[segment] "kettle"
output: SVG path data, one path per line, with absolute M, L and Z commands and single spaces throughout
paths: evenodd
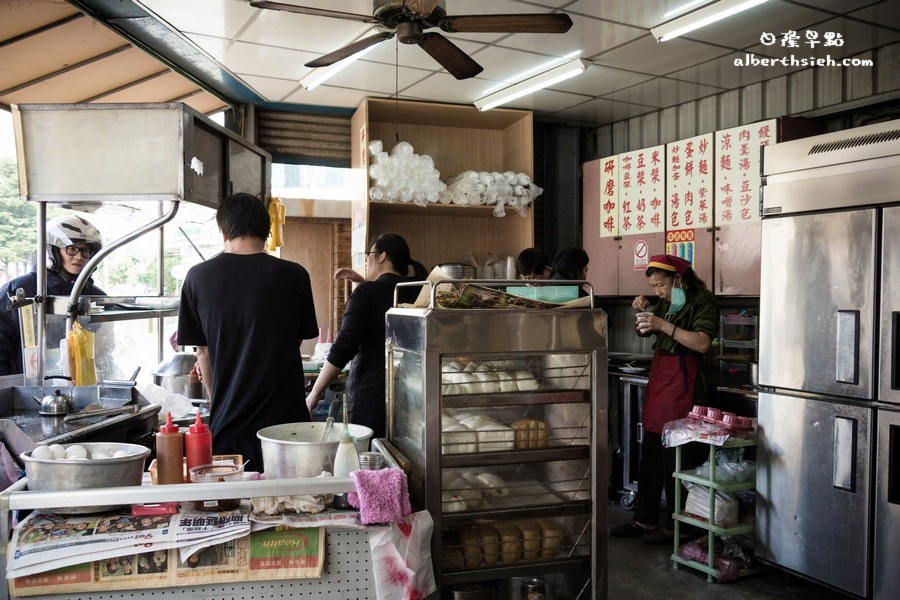
M 63 392 L 59 389 L 56 389 L 53 394 L 47 394 L 39 401 L 36 396 L 32 398 L 40 404 L 40 415 L 59 416 L 74 412 L 75 408 L 75 402 L 72 396 Z

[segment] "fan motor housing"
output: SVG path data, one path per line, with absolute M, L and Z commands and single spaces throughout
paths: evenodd
M 409 15 L 404 9 L 404 0 L 373 0 L 373 14 L 374 18 L 386 26 L 393 28 L 398 26 L 399 23 L 410 22 Z M 441 20 L 446 17 L 445 0 L 439 0 L 434 9 L 427 19 L 421 20 L 422 28 L 434 27 L 438 26 Z M 405 43 L 419 43 L 416 41 L 411 41 Z M 401 37 L 400 41 L 404 41 Z

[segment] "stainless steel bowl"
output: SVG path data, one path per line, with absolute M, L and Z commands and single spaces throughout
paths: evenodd
M 267 479 L 279 479 L 303 477 L 316 477 L 323 471 L 333 472 L 334 459 L 343 429 L 343 425 L 335 423 L 328 441 L 321 441 L 325 426 L 324 422 L 285 423 L 259 430 L 257 436 L 261 441 L 264 469 Z M 350 423 L 349 428 L 359 453 L 367 451 L 374 431 L 365 426 Z
M 457 263 L 449 263 L 440 265 L 440 267 L 446 277 L 454 279 L 472 279 L 476 277 L 477 270 L 475 266 L 469 264 Z
M 84 447 L 90 456 L 98 452 L 102 452 L 110 456 L 120 450 L 129 451 L 129 456 L 120 458 L 76 460 L 63 460 L 32 458 L 32 451 L 23 452 L 20 456 L 24 464 L 30 490 L 61 491 L 82 489 L 141 485 L 145 462 L 150 453 L 148 448 L 136 444 L 101 442 L 86 443 L 76 444 L 63 444 L 64 448 L 79 445 Z M 104 511 L 114 507 L 106 505 L 79 507 L 61 507 L 45 509 L 49 512 L 64 514 L 80 514 Z

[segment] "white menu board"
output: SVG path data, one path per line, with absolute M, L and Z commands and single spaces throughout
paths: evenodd
M 679 230 L 711 227 L 713 214 L 713 133 L 698 136 L 666 144 L 666 212 L 667 230 Z
M 619 196 L 620 202 L 619 235 L 623 235 L 663 232 L 665 227 L 664 216 L 665 204 L 664 187 L 665 149 L 663 145 L 620 154 L 619 159 Z
M 620 215 L 619 204 L 619 156 L 615 155 L 601 159 L 600 215 L 600 237 L 614 237 L 619 235 L 619 219 Z
M 760 147 L 775 143 L 777 139 L 777 118 L 715 132 L 716 165 L 715 174 L 715 222 L 717 226 L 759 221 L 760 155 Z

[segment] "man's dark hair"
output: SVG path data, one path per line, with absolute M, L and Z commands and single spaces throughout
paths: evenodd
M 216 216 L 217 225 L 228 240 L 247 236 L 267 240 L 270 230 L 270 218 L 267 209 L 263 202 L 254 196 L 246 193 L 237 193 L 223 199 L 219 205 Z
M 536 248 L 526 248 L 520 252 L 517 258 L 517 268 L 519 276 L 528 275 L 544 275 L 545 269 L 549 268 L 548 260 L 544 252 Z

